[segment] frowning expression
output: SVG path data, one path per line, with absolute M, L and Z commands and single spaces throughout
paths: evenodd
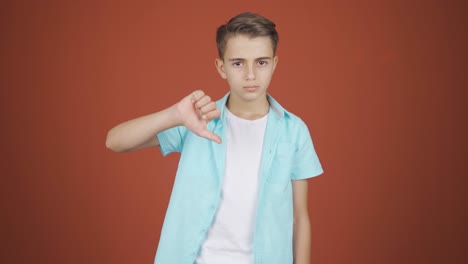
M 230 37 L 227 41 L 223 59 L 216 59 L 216 65 L 221 77 L 227 80 L 231 91 L 231 96 L 244 101 L 253 101 L 266 98 L 266 91 L 269 85 L 277 63 L 278 58 L 274 55 L 272 43 L 269 37 L 260 37 L 252 38 L 242 34 Z

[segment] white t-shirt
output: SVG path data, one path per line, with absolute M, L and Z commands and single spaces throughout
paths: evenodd
M 227 146 L 225 174 L 223 180 L 221 201 L 214 221 L 201 248 L 201 252 L 197 259 L 195 264 L 253 264 L 253 257 L 252 244 L 257 204 L 259 174 L 264 136 L 268 115 L 255 120 L 248 120 L 237 117 L 226 108 L 227 118 L 226 142 Z

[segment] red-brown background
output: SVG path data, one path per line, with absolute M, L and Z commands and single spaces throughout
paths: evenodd
M 285 1 L 275 4 L 270 1 L 152 1 L 3 1 L 0 8 L 1 36 L 1 98 L 0 113 L 2 149 L 1 168 L 1 263 L 152 263 L 177 164 L 178 154 L 163 158 L 156 148 L 118 155 L 105 148 L 105 137 L 108 130 L 119 122 L 163 109 L 175 102 L 194 89 L 203 89 L 217 99 L 227 92 L 228 86 L 216 73 L 213 62 L 216 56 L 214 37 L 216 27 L 240 12 L 251 11 L 263 14 L 277 23 L 280 34 L 279 54 L 280 62 L 269 91 L 288 109 L 302 117 L 310 127 L 325 174 L 309 181 L 313 263 L 467 263 L 467 217 L 464 193 L 467 181 L 466 100 L 467 77 L 466 54 L 466 5 L 461 1 Z

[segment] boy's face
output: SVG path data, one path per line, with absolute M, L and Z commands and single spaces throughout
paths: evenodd
M 269 37 L 262 37 L 250 38 L 244 35 L 237 35 L 228 39 L 226 45 L 223 60 L 219 59 L 216 60 L 216 66 L 222 78 L 227 80 L 230 87 L 232 97 L 245 102 L 249 102 L 266 99 L 266 91 L 269 85 L 278 60 L 278 59 L 273 53 L 273 49 L 271 41 Z

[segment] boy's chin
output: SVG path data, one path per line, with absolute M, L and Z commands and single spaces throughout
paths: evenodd
M 266 96 L 266 91 L 264 90 L 259 90 L 251 91 L 247 90 L 243 89 L 245 90 L 234 90 L 236 91 L 231 90 L 231 94 L 233 94 L 239 99 L 243 101 L 254 101 Z

